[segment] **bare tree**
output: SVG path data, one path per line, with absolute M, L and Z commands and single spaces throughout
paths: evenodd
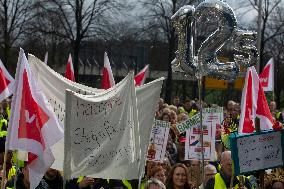
M 124 6 L 116 0 L 95 0 L 91 1 L 83 0 L 47 0 L 38 2 L 37 7 L 36 19 L 37 19 L 35 27 L 38 31 L 56 36 L 57 36 L 70 42 L 73 51 L 74 65 L 74 70 L 76 78 L 78 78 L 78 69 L 79 55 L 82 41 L 87 38 L 91 38 L 100 37 L 106 34 L 105 29 L 112 19 L 115 20 L 115 16 L 119 16 L 119 8 Z M 48 27 L 47 23 L 53 23 L 55 22 L 59 24 L 56 28 L 52 27 Z
M 281 5 L 277 7 L 276 6 L 275 11 L 267 25 L 268 31 L 271 35 L 267 38 L 265 38 L 266 42 L 266 46 L 265 51 L 269 56 L 274 58 L 275 67 L 274 69 L 275 81 L 275 85 L 274 87 L 277 105 L 279 106 L 281 101 L 281 93 L 284 89 L 283 85 L 281 84 L 284 79 L 284 75 L 282 74 L 284 71 L 284 6 L 282 5 Z
M 9 65 L 10 53 L 11 49 L 24 33 L 25 28 L 26 24 L 30 17 L 30 12 L 32 5 L 32 1 L 28 0 L 1 0 L 0 3 L 0 27 L 2 28 L 0 34 L 0 47 L 3 53 L 4 58 L 3 62 L 6 67 Z
M 274 18 L 276 13 L 277 15 L 277 9 L 279 9 L 281 5 L 281 0 L 265 0 L 263 1 L 262 10 L 262 17 L 261 34 L 261 38 L 260 53 L 259 57 L 260 61 L 260 70 L 262 70 L 264 66 L 264 61 L 263 61 L 265 54 L 265 50 L 267 42 L 273 38 L 277 36 L 282 34 L 281 28 L 284 27 L 278 25 L 279 29 L 280 30 L 270 30 L 272 29 L 268 26 L 272 24 L 273 22 L 273 16 Z M 251 7 L 258 11 L 258 1 L 254 0 L 249 0 L 248 2 Z M 245 4 L 246 3 L 242 4 L 245 5 Z

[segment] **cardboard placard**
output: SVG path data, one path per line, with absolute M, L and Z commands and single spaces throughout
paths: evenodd
M 279 131 L 269 131 L 247 135 L 243 135 L 239 136 L 235 134 L 231 134 L 230 139 L 232 150 L 232 158 L 234 162 L 234 167 L 235 175 L 243 174 L 244 173 L 248 173 L 259 170 L 262 170 L 279 167 L 284 165 L 283 161 L 284 153 L 283 155 L 284 137 L 284 130 Z

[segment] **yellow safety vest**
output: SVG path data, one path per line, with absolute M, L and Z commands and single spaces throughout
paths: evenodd
M 127 189 L 132 189 L 132 187 L 130 183 L 129 184 L 128 180 L 124 179 L 122 181 L 125 187 L 126 185 Z
M 1 118 L 0 121 L 0 138 L 6 137 L 7 133 L 7 131 L 3 130 L 2 130 L 4 123 L 7 127 L 7 120 L 3 118 Z
M 16 168 L 13 166 L 9 169 L 7 179 L 9 180 L 13 179 L 11 178 L 16 175 Z
M 16 168 L 13 166 L 12 166 L 9 171 L 8 174 L 7 179 L 8 181 L 12 179 L 13 176 L 16 176 Z M 12 189 L 15 187 L 9 188 L 11 187 L 6 187 L 6 189 Z
M 196 114 L 197 112 L 197 110 L 192 109 L 188 114 L 189 118 L 190 118 Z
M 215 180 L 214 189 L 227 189 L 227 187 L 223 179 L 220 174 L 221 173 L 217 173 L 215 176 Z M 233 188 L 238 189 L 238 187 L 239 189 L 238 184 Z
M 10 107 L 6 107 L 6 112 L 9 120 L 10 116 Z

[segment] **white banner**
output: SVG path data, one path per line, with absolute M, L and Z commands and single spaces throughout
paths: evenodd
M 223 110 L 222 108 L 218 109 L 212 109 L 206 108 L 203 112 L 203 139 L 204 155 L 204 159 L 207 161 L 211 161 L 215 160 L 215 149 L 216 127 L 220 126 L 222 121 L 223 121 Z M 201 154 L 200 127 L 200 123 L 197 123 L 193 125 L 193 126 L 186 130 L 185 156 L 185 160 L 199 159 L 200 160 L 202 159 Z
M 135 179 L 139 178 L 139 169 L 129 169 L 129 165 L 135 161 L 139 161 L 140 157 L 140 149 L 135 148 L 140 146 L 139 141 L 135 135 L 138 123 L 136 99 L 134 79 L 133 73 L 125 78 L 120 84 L 108 90 L 103 94 L 95 95 L 88 97 L 68 90 L 66 98 L 65 147 L 64 174 L 66 179 L 76 178 L 82 175 L 95 178 L 128 179 Z
M 168 122 L 157 120 L 155 120 L 152 130 L 151 134 L 149 147 L 147 155 L 147 159 L 151 161 L 163 161 L 165 155 L 168 138 L 170 127 L 170 123 Z
M 52 106 L 62 125 L 64 124 L 65 110 L 65 90 L 68 89 L 75 92 L 83 94 L 97 94 L 104 93 L 105 90 L 88 87 L 71 81 L 63 77 L 63 76 L 56 72 L 40 60 L 34 56 L 29 54 L 28 59 L 33 72 L 37 81 L 44 93 L 48 98 Z M 154 121 L 154 114 L 156 106 L 159 98 L 162 85 L 164 78 L 161 78 L 136 88 L 137 101 L 138 111 L 138 120 L 140 128 L 139 134 L 141 147 L 140 147 L 142 155 L 140 169 L 143 174 L 144 171 L 144 165 L 146 161 L 146 153 L 149 142 L 150 135 L 152 126 Z M 64 141 L 62 140 L 53 146 L 52 151 L 55 157 L 55 161 L 52 167 L 58 170 L 63 170 L 64 154 L 62 153 L 64 150 Z

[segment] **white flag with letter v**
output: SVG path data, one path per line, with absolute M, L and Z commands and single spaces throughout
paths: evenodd
M 136 161 L 140 161 L 141 157 L 140 150 L 139 136 L 134 133 L 139 133 L 136 97 L 134 82 L 134 75 L 132 72 L 121 82 L 103 93 L 99 93 L 95 95 L 82 95 L 68 90 L 66 94 L 65 137 L 64 175 L 66 179 L 75 178 L 81 176 L 88 176 L 96 178 L 123 179 L 139 179 L 139 166 L 134 167 L 130 166 Z
M 32 189 L 36 188 L 47 170 L 52 164 L 55 161 L 52 153 L 50 147 L 60 140 L 63 136 L 63 129 L 60 125 L 51 106 L 41 90 L 36 83 L 23 50 L 20 49 L 17 67 L 15 83 L 15 91 L 12 100 L 11 113 L 6 144 L 6 148 L 10 150 L 20 150 L 28 153 L 28 164 L 30 188 Z
M 1 60 L 0 61 L 0 102 L 4 100 L 4 99 L 9 97 L 9 96 L 13 94 L 14 90 L 14 79 L 9 73 L 5 67 Z

